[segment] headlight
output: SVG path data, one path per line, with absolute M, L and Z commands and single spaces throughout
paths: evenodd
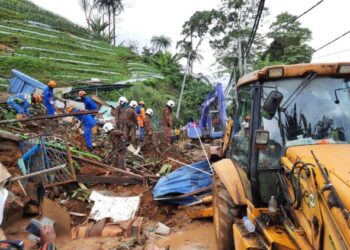
M 278 68 L 273 68 L 268 70 L 267 77 L 270 78 L 278 78 L 283 76 L 283 68 L 281 67 L 276 67 Z
M 269 141 L 269 131 L 261 130 L 256 130 L 255 133 L 255 144 L 258 145 L 267 145 Z
M 339 74 L 350 74 L 350 65 L 339 65 L 337 71 Z

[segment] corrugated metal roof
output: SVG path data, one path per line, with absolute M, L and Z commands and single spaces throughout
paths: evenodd
M 9 80 L 9 92 L 13 94 L 22 93 L 34 93 L 35 89 L 45 89 L 47 86 L 39 81 L 19 71 L 13 69 L 11 72 L 13 77 Z

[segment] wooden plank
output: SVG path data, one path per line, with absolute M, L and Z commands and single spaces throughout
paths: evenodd
M 144 179 L 144 177 L 140 175 L 117 168 L 110 166 L 101 162 L 96 161 L 84 158 L 79 157 L 74 155 L 72 155 L 73 160 L 86 163 L 95 166 L 104 168 L 112 172 L 116 172 L 133 177 L 133 178 L 138 179 L 143 181 Z
M 138 179 L 130 177 L 107 176 L 100 176 L 82 175 L 77 175 L 77 181 L 80 182 L 87 184 L 120 184 L 127 185 L 134 184 L 138 184 L 142 183 L 142 181 Z
M 55 229 L 56 232 L 58 236 L 63 235 L 69 235 L 70 233 L 70 215 L 67 210 L 48 198 L 44 197 L 43 204 L 43 216 L 51 219 L 55 221 L 54 225 Z
M 214 214 L 213 207 L 208 207 L 210 208 L 199 209 L 191 210 L 187 210 L 186 212 L 191 219 L 202 218 L 208 218 L 213 217 Z
M 23 139 L 15 134 L 12 133 L 4 130 L 0 130 L 0 138 L 1 138 L 13 141 L 18 142 L 22 141 Z

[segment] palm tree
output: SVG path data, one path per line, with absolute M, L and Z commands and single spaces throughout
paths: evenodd
M 98 36 L 103 36 L 104 34 L 104 30 L 110 25 L 107 23 L 102 21 L 101 17 L 95 17 L 90 20 L 90 26 L 91 30 L 94 34 Z
M 113 37 L 113 42 L 115 46 L 116 27 L 115 23 L 115 19 L 116 15 L 119 15 L 124 9 L 124 5 L 122 2 L 122 0 L 95 0 L 95 4 L 100 10 L 107 11 L 109 27 L 109 35 Z M 113 25 L 110 24 L 114 23 L 113 24 Z M 112 32 L 111 30 L 112 27 Z
M 188 61 L 189 70 L 189 74 L 192 74 L 193 72 L 193 66 L 195 62 L 201 62 L 204 58 L 198 51 L 198 44 L 194 50 L 192 47 L 192 42 L 180 41 L 177 46 L 180 47 L 181 47 L 181 53 L 178 54 L 180 54 L 182 58 L 186 58 Z
M 151 43 L 153 48 L 158 52 L 160 52 L 169 48 L 170 47 L 172 42 L 170 38 L 163 35 L 159 36 L 153 36 L 151 39 Z

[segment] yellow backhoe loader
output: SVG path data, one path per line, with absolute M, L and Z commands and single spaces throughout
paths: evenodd
M 215 231 L 219 249 L 350 249 L 350 74 L 350 63 L 330 63 L 326 64 L 304 64 L 268 67 L 244 76 L 238 82 L 236 91 L 237 95 L 237 108 L 232 131 L 230 148 L 225 158 L 213 164 L 216 173 L 213 190 L 214 214 Z

